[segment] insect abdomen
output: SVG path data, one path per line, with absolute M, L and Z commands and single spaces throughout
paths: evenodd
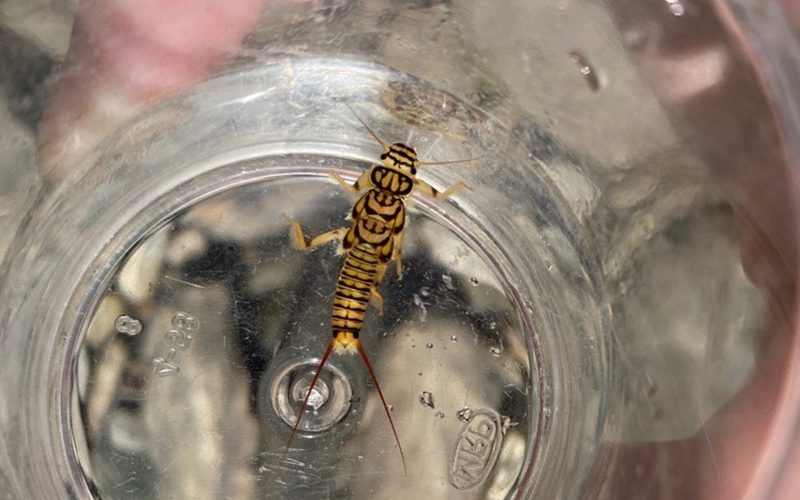
M 343 267 L 338 280 L 334 300 L 332 315 L 333 336 L 337 337 L 342 333 L 350 333 L 353 338 L 358 338 L 358 334 L 363 323 L 370 296 L 370 291 L 373 286 L 379 261 L 374 249 L 369 245 L 361 244 L 348 251 Z

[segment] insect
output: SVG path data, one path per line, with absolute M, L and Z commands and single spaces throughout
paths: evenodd
M 339 275 L 334 295 L 331 321 L 333 336 L 319 364 L 299 412 L 286 447 L 287 453 L 296 433 L 310 396 L 323 368 L 331 354 L 360 354 L 374 383 L 386 413 L 406 471 L 406 462 L 394 423 L 374 371 L 359 338 L 359 334 L 370 301 L 374 303 L 382 315 L 384 301 L 377 289 L 385 274 L 390 261 L 395 261 L 398 277 L 402 278 L 401 251 L 406 222 L 405 201 L 416 189 L 430 197 L 444 199 L 460 189 L 474 189 L 462 181 L 441 192 L 416 176 L 418 168 L 423 165 L 449 164 L 472 161 L 479 158 L 445 162 L 420 162 L 413 147 L 400 143 L 387 144 L 367 126 L 365 122 L 350 108 L 359 121 L 382 147 L 381 161 L 360 175 L 351 187 L 334 169 L 328 172 L 340 186 L 353 193 L 366 192 L 355 204 L 350 214 L 353 224 L 348 228 L 339 228 L 307 240 L 300 224 L 286 215 L 282 215 L 292 226 L 291 233 L 296 247 L 305 250 L 334 241 L 340 241 L 346 257 Z

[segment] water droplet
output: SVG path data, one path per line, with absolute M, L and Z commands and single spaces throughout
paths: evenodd
M 445 415 L 443 412 L 439 411 L 438 410 L 435 414 L 436 417 L 442 419 L 446 416 Z
M 458 337 L 456 335 L 452 335 L 451 337 L 451 341 L 456 342 L 458 342 Z
M 472 277 L 469 281 L 474 286 L 478 286 L 479 282 L 477 278 Z
M 679 0 L 665 0 L 669 5 L 669 9 L 672 14 L 677 17 L 682 17 L 685 13 L 685 7 L 681 4 Z
M 459 420 L 463 422 L 469 422 L 472 418 L 474 413 L 473 410 L 468 407 L 464 407 L 464 408 L 458 411 L 457 414 Z
M 422 405 L 432 409 L 435 408 L 435 402 L 433 394 L 427 391 L 423 391 L 419 396 L 419 400 Z
M 597 92 L 602 89 L 603 83 L 598 73 L 590 63 L 584 54 L 578 51 L 573 51 L 569 53 L 570 59 L 578 66 L 579 70 L 590 89 L 594 92 Z
M 500 356 L 502 353 L 502 349 L 501 349 L 497 347 L 493 347 L 491 348 L 490 349 L 490 353 L 495 356 Z
M 432 349 L 434 346 L 434 344 L 430 342 L 426 344 L 426 346 L 428 349 Z

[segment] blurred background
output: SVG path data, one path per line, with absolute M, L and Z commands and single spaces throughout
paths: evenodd
M 800 487 L 786 483 L 797 469 L 800 390 L 796 339 L 798 231 L 797 46 L 791 11 L 773 1 L 630 1 L 243 0 L 221 8 L 212 2 L 3 0 L 0 4 L 0 250 L 4 305 L 0 346 L 15 360 L 0 371 L 13 388 L 0 393 L 0 498 L 27 498 L 33 490 L 89 498 L 344 498 L 432 493 L 441 498 L 605 498 L 789 499 Z M 336 227 L 352 200 L 321 178 L 320 168 L 367 168 L 376 146 L 340 102 L 345 96 L 388 141 L 412 139 L 427 161 L 485 156 L 485 163 L 427 173 L 442 186 L 466 178 L 477 192 L 439 210 L 419 203 L 407 245 L 411 274 L 402 283 L 387 275 L 387 317 L 368 323 L 368 329 L 411 339 L 373 347 L 393 380 L 418 376 L 421 385 L 396 391 L 398 411 L 412 406 L 441 442 L 436 456 L 413 441 L 411 424 L 400 424 L 431 478 L 402 478 L 380 409 L 359 401 L 370 431 L 311 441 L 310 451 L 352 446 L 354 451 L 280 467 L 283 417 L 266 395 L 287 347 L 305 360 L 322 355 L 310 325 L 327 321 L 329 289 L 339 268 L 334 253 L 293 253 L 275 207 L 289 207 L 313 235 Z M 160 355 L 162 337 L 120 338 L 109 326 L 125 314 L 165 331 L 188 306 L 225 313 L 202 328 L 232 334 L 234 350 L 222 336 L 187 355 L 184 374 L 214 366 L 219 352 L 229 352 L 199 393 L 180 385 L 156 391 L 150 358 Z M 470 490 L 456 488 L 451 453 L 470 421 L 457 411 L 490 407 L 507 440 L 487 479 Z M 318 146 L 223 159 L 207 169 L 174 168 L 210 187 L 202 196 L 175 188 L 173 204 L 129 190 L 140 178 L 166 186 L 169 166 L 248 148 L 271 135 L 319 141 Z M 33 272 L 35 256 L 76 249 L 75 234 L 84 235 L 94 261 L 108 263 L 102 283 L 85 284 L 86 263 L 52 290 L 23 295 L 25 279 L 38 285 L 67 270 L 56 261 Z M 148 472 L 154 451 L 188 433 L 224 450 L 224 482 L 208 479 L 217 466 L 185 459 L 203 447 L 176 451 L 176 471 L 169 477 Z M 136 229 L 101 232 L 90 221 L 120 204 L 160 207 L 145 221 L 115 219 Z M 60 339 L 50 350 L 23 345 L 23 319 L 54 304 L 53 318 L 30 336 Z M 382 449 L 372 480 L 338 483 L 377 442 Z M 154 424 L 159 402 L 177 399 L 186 412 L 162 427 Z M 57 238 L 48 214 L 65 212 L 83 232 Z M 472 377 L 506 396 L 479 398 L 455 383 Z M 208 409 L 227 408 L 205 426 L 180 427 Z M 417 402 L 426 384 L 440 388 L 435 410 Z M 429 361 L 398 354 L 434 343 Z M 26 428 L 28 416 L 61 425 Z M 308 482 L 308 475 L 328 467 L 338 473 Z M 34 367 L 41 376 L 29 382 L 22 367 Z M 363 394 L 369 385 L 359 377 L 352 390 Z M 55 489 L 35 490 L 46 475 Z M 360 374 L 358 363 L 344 363 L 342 370 Z M 39 397 L 27 414 L 20 401 Z M 440 395 L 450 383 L 452 402 Z

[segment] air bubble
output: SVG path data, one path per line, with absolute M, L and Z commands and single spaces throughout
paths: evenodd
M 502 349 L 501 349 L 497 347 L 493 347 L 491 348 L 490 349 L 490 353 L 495 356 L 500 356 L 502 353 Z
M 426 346 L 428 349 L 432 349 L 434 346 L 434 344 L 430 342 L 426 344 Z
M 456 335 L 452 335 L 451 337 L 451 341 L 456 342 L 458 342 L 458 337 Z
M 435 402 L 433 394 L 427 391 L 425 391 L 420 394 L 419 399 L 420 403 L 424 406 L 432 409 L 435 408 Z
M 479 281 L 477 278 L 472 277 L 469 281 L 473 286 L 477 286 L 479 285 Z

